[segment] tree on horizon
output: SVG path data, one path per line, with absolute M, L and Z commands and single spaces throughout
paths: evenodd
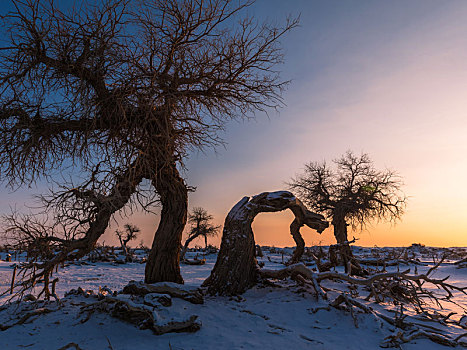
M 388 169 L 381 171 L 376 169 L 368 154 L 363 153 L 359 156 L 348 150 L 342 157 L 333 160 L 334 167 L 330 166 L 325 162 L 311 162 L 306 164 L 304 172 L 298 175 L 290 181 L 289 186 L 304 202 L 309 208 L 324 215 L 331 220 L 336 241 L 347 252 L 343 255 L 353 255 L 348 247 L 348 225 L 355 229 L 363 229 L 369 222 L 385 220 L 394 222 L 401 219 L 407 203 L 407 198 L 401 190 L 403 183 L 401 177 L 395 172 Z
M 207 243 L 208 237 L 212 237 L 216 236 L 219 232 L 221 227 L 220 225 L 214 225 L 210 222 L 213 220 L 213 216 L 208 213 L 204 208 L 200 207 L 195 207 L 192 211 L 188 216 L 188 222 L 191 225 L 189 230 L 188 235 L 183 247 L 180 259 L 183 260 L 189 245 L 194 239 L 199 238 L 203 238 L 205 243 L 205 248 L 206 250 L 208 245 Z

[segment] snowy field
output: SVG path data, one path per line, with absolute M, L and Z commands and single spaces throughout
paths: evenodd
M 0 349 L 132 349 L 136 350 L 155 349 L 361 349 L 379 349 L 386 337 L 398 331 L 394 327 L 371 314 L 362 313 L 355 310 L 355 321 L 349 311 L 328 307 L 328 302 L 320 300 L 293 281 L 289 280 L 269 285 L 260 285 L 248 291 L 240 297 L 205 297 L 204 304 L 193 304 L 179 298 L 172 298 L 173 305 L 169 307 L 158 306 L 153 310 L 161 321 L 180 320 L 195 314 L 202 325 L 199 331 L 192 333 L 170 333 L 156 336 L 149 330 L 140 330 L 136 326 L 113 318 L 103 313 L 94 313 L 88 317 L 81 312 L 83 307 L 97 300 L 79 295 L 63 298 L 60 306 L 55 302 L 24 302 L 19 305 L 14 303 L 0 312 L 0 324 L 7 324 L 14 313 L 45 307 L 52 311 L 44 315 L 32 317 L 25 323 L 0 331 Z M 120 291 L 130 280 L 141 281 L 144 276 L 144 264 L 134 263 L 120 264 L 99 262 L 95 263 L 84 262 L 83 264 L 70 264 L 53 275 L 58 278 L 57 291 L 60 298 L 68 291 L 79 287 L 96 291 L 105 286 L 111 290 Z M 215 263 L 216 254 L 207 255 L 205 265 L 182 265 L 182 274 L 187 288 L 198 288 L 209 274 Z M 435 277 L 450 276 L 449 281 L 457 286 L 467 286 L 467 268 L 458 268 L 448 260 L 439 267 Z M 269 269 L 284 268 L 282 262 L 288 258 L 291 249 L 266 249 L 264 257 L 258 259 Z M 457 313 L 452 319 L 459 320 L 467 307 L 467 296 L 455 292 L 454 299 L 458 305 L 443 302 L 444 311 L 437 307 L 430 310 L 447 314 L 452 311 Z M 1 261 L 0 266 L 0 291 L 6 291 L 10 285 L 14 262 Z M 426 339 L 416 339 L 399 346 L 403 349 L 443 349 L 447 347 Z M 417 265 L 418 273 L 426 272 L 433 264 L 429 257 L 417 252 L 417 257 L 423 265 Z M 457 336 L 464 334 L 467 330 L 453 324 L 446 324 L 441 330 Z M 395 317 L 391 305 L 372 304 L 376 311 Z M 359 255 L 374 253 L 371 249 L 357 248 Z M 440 324 L 422 321 L 429 327 L 439 328 Z M 400 270 L 410 268 L 413 274 L 415 266 L 400 266 Z M 334 287 L 338 282 L 329 282 L 329 287 Z M 388 267 L 389 272 L 398 267 Z M 2 301 L 8 300 L 6 295 Z

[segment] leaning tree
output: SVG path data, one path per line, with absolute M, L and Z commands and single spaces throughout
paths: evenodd
M 167 281 L 182 282 L 179 265 L 179 249 L 187 215 L 187 186 L 179 171 L 188 152 L 193 149 L 222 144 L 218 134 L 228 120 L 250 116 L 254 112 L 280 106 L 282 91 L 287 83 L 280 79 L 276 66 L 283 61 L 279 38 L 297 24 L 297 20 L 288 20 L 283 27 L 258 23 L 251 18 L 240 17 L 239 12 L 251 5 L 252 1 L 241 2 L 225 0 L 163 0 L 141 1 L 117 0 L 85 3 L 73 8 L 60 8 L 53 1 L 31 0 L 12 0 L 15 10 L 2 16 L 6 29 L 3 33 L 5 43 L 0 51 L 0 176 L 14 187 L 26 185 L 44 178 L 54 182 L 51 194 L 42 198 L 50 216 L 49 225 L 54 228 L 60 222 L 61 229 L 38 238 L 54 246 L 56 254 L 51 258 L 35 265 L 35 274 L 25 285 L 33 285 L 39 278 L 48 281 L 48 276 L 56 265 L 68 259 L 81 257 L 90 251 L 104 232 L 115 213 L 139 205 L 148 209 L 155 203 L 161 205 L 161 216 L 145 271 L 145 282 Z
M 314 162 L 306 164 L 304 173 L 297 176 L 290 182 L 289 186 L 311 209 L 324 214 L 329 218 L 334 229 L 334 235 L 344 259 L 353 257 L 348 242 L 348 233 L 347 228 L 350 224 L 353 229 L 364 228 L 369 221 L 376 220 L 384 220 L 395 221 L 400 219 L 406 205 L 406 196 L 401 192 L 402 181 L 399 175 L 391 170 L 376 170 L 369 156 L 365 153 L 358 157 L 349 150 L 341 157 L 333 161 L 336 168 L 331 168 L 324 162 Z

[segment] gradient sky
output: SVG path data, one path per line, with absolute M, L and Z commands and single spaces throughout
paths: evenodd
M 285 51 L 285 63 L 281 68 L 283 78 L 293 80 L 284 96 L 286 107 L 267 116 L 258 114 L 255 121 L 228 123 L 224 137 L 227 143 L 226 148 L 192 154 L 186 165 L 185 177 L 189 185 L 196 186 L 198 190 L 190 195 L 190 208 L 201 205 L 216 217 L 216 223 L 221 224 L 231 207 L 244 196 L 282 189 L 290 178 L 302 171 L 305 163 L 311 161 L 331 160 L 350 150 L 369 153 L 377 168 L 390 168 L 397 171 L 405 180 L 405 191 L 409 198 L 406 214 L 396 226 L 376 222 L 365 231 L 355 233 L 359 245 L 400 246 L 417 242 L 438 246 L 467 246 L 467 96 L 467 1 L 364 1 L 258 0 L 247 12 L 260 20 L 283 22 L 288 14 L 301 16 L 301 25 L 282 40 Z M 257 243 L 264 245 L 293 246 L 288 227 L 293 218 L 292 213 L 259 214 L 253 226 Z M 145 244 L 150 245 L 159 217 L 138 214 L 128 220 L 141 227 Z M 34 189 L 12 193 L 1 189 L 0 210 L 7 213 L 8 206 L 23 205 L 30 193 L 39 192 Z M 321 235 L 309 229 L 302 229 L 306 244 L 328 244 L 334 242 L 330 228 Z M 111 231 L 104 236 L 106 243 L 116 243 Z M 211 242 L 219 245 L 220 237 Z M 114 223 L 111 230 L 119 226 Z

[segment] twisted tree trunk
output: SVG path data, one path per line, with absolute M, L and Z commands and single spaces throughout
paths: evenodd
M 274 212 L 291 209 L 295 216 L 293 233 L 294 239 L 300 235 L 299 228 L 305 224 L 319 232 L 323 231 L 328 225 L 323 216 L 309 211 L 292 193 L 285 191 L 265 192 L 251 198 L 245 197 L 234 206 L 226 217 L 220 251 L 214 269 L 202 285 L 208 287 L 208 292 L 212 294 L 230 295 L 241 294 L 256 283 L 258 269 L 255 257 L 255 242 L 251 225 L 256 215 L 262 212 Z
M 162 169 L 159 174 L 158 178 L 152 181 L 159 195 L 162 206 L 161 219 L 153 241 L 152 248 L 148 257 L 145 270 L 145 283 L 152 283 L 166 281 L 170 282 L 183 283 L 183 279 L 181 275 L 179 262 L 182 233 L 186 223 L 187 217 L 188 200 L 187 189 L 184 181 L 180 176 L 174 162 L 172 166 Z

